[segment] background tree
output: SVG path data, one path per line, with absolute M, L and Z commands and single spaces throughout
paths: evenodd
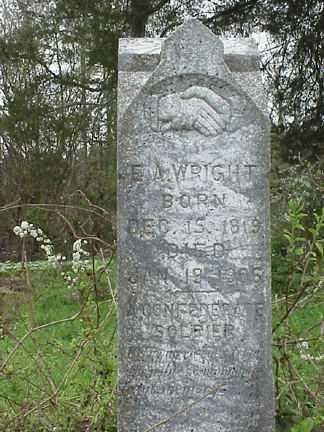
M 22 204 L 45 203 L 57 203 L 60 195 L 60 204 L 79 205 L 80 196 L 72 193 L 81 189 L 94 204 L 104 207 L 113 217 L 116 201 L 116 99 L 118 38 L 130 36 L 166 36 L 188 16 L 197 16 L 218 35 L 238 35 L 248 36 L 257 31 L 267 32 L 270 43 L 262 58 L 265 81 L 269 96 L 273 126 L 273 146 L 281 156 L 291 160 L 300 153 L 312 161 L 323 156 L 323 7 L 322 1 L 308 0 L 244 0 L 189 0 L 181 1 L 173 0 L 59 0 L 53 3 L 42 0 L 2 0 L 3 15 L 0 20 L 0 140 L 1 153 L 0 200 L 2 205 L 18 200 Z M 64 235 L 58 226 L 43 216 L 40 222 L 54 240 Z M 24 216 L 18 207 L 1 225 L 5 231 Z M 103 234 L 113 239 L 114 230 L 110 231 Z
M 272 109 L 273 135 L 273 143 L 282 156 L 286 159 L 292 158 L 300 153 L 308 159 L 313 161 L 323 156 L 323 133 L 324 107 L 323 103 L 324 75 L 324 7 L 323 1 L 313 0 L 276 0 L 266 1 L 256 0 L 238 1 L 228 1 L 208 2 L 208 13 L 205 21 L 215 32 L 220 33 L 226 31 L 237 32 L 248 37 L 252 32 L 261 31 L 267 32 L 269 40 L 268 50 L 264 52 L 262 57 L 265 80 Z
M 81 189 L 94 204 L 105 206 L 108 211 L 115 208 L 115 135 L 116 111 L 115 107 L 117 48 L 117 29 L 110 24 L 118 21 L 119 13 L 111 2 L 103 11 L 100 1 L 90 7 L 90 2 L 36 2 L 11 2 L 6 9 L 6 20 L 2 24 L 0 46 L 1 66 L 1 114 L 0 119 L 1 141 L 2 205 L 19 200 L 19 204 L 56 203 L 60 193 L 65 192 L 61 204 L 78 205 L 79 196 L 70 197 L 72 192 Z M 51 220 L 38 217 L 38 222 L 46 229 L 47 224 L 53 237 L 61 241 L 64 234 Z M 5 230 L 23 216 L 19 207 L 16 212 L 10 214 L 3 226 Z M 94 41 L 104 41 L 100 51 Z M 103 55 L 106 48 L 109 55 Z

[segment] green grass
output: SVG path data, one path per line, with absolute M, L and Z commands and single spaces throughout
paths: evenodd
M 311 431 L 323 431 L 324 421 L 324 409 L 315 397 L 324 395 L 324 384 L 322 376 L 324 368 L 324 339 L 321 335 L 321 324 L 324 314 L 324 303 L 320 301 L 308 301 L 293 311 L 286 326 L 282 323 L 274 334 L 274 344 L 273 355 L 278 360 L 274 362 L 274 373 L 276 384 L 277 396 L 281 391 L 281 396 L 276 405 L 278 417 L 277 422 L 277 432 L 293 430 L 294 425 L 298 425 L 307 418 L 312 418 L 314 422 L 314 427 Z M 273 325 L 279 322 L 278 311 L 276 305 L 273 309 Z M 282 305 L 279 309 L 280 316 L 284 315 L 285 309 Z
M 41 328 L 25 337 L 30 327 L 30 319 L 27 293 L 23 291 L 2 296 L 0 316 L 9 318 L 0 323 L 2 334 L 0 342 L 0 364 L 10 357 L 0 376 L 0 431 L 52 431 L 54 426 L 61 432 L 93 430 L 111 432 L 116 431 L 116 392 L 114 388 L 117 376 L 116 341 L 116 315 L 105 273 L 93 288 L 93 277 L 84 275 L 76 287 L 69 289 L 60 272 L 41 262 L 29 264 L 35 325 Z M 322 431 L 324 411 L 296 377 L 286 359 L 283 347 L 284 338 L 288 343 L 287 355 L 298 372 L 314 394 L 324 394 L 324 384 L 318 371 L 324 371 L 324 348 L 323 339 L 319 338 L 320 325 L 310 330 L 316 323 L 321 323 L 324 315 L 324 304 L 320 299 L 306 302 L 295 310 L 289 319 L 289 331 L 281 324 L 274 335 L 274 354 L 278 361 L 273 364 L 278 393 L 282 392 L 276 406 L 277 411 L 276 432 L 302 430 L 304 420 L 311 417 L 314 422 L 313 432 Z M 5 262 L 0 268 L 1 276 L 22 276 L 22 268 Z M 303 353 L 293 337 L 309 342 L 305 352 L 312 357 L 317 370 L 310 361 L 302 357 Z M 108 269 L 112 286 L 116 286 L 116 270 L 114 262 Z M 278 312 L 284 314 L 284 306 L 273 307 L 273 325 L 279 321 Z M 80 311 L 80 306 L 89 288 L 90 294 L 84 312 L 73 319 Z M 103 268 L 102 262 L 96 261 L 95 265 L 97 277 Z
M 34 271 L 31 280 L 35 328 L 45 326 L 29 334 L 30 320 L 27 294 L 23 292 L 11 293 L 2 297 L 2 305 L 1 316 L 10 317 L 2 321 L 2 337 L 0 351 L 0 365 L 8 358 L 6 366 L 0 375 L 0 430 L 13 431 L 29 430 L 40 431 L 53 430 L 54 425 L 57 431 L 83 431 L 88 427 L 92 430 L 112 431 L 116 430 L 116 394 L 113 390 L 117 376 L 116 347 L 116 311 L 112 301 L 107 280 L 104 273 L 94 288 L 93 278 L 85 275 L 78 286 L 68 289 L 67 284 L 56 270 L 42 265 L 34 266 L 34 270 L 41 267 L 42 271 Z M 77 316 L 80 311 L 80 305 L 90 289 L 90 294 L 83 312 Z M 113 264 L 110 269 L 112 286 L 115 286 L 115 269 Z M 6 262 L 6 273 L 10 267 L 11 275 L 19 273 L 20 269 L 14 269 Z

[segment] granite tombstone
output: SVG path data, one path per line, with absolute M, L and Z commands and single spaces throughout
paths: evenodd
M 189 20 L 163 41 L 159 39 L 125 39 L 120 41 L 119 56 L 118 119 L 118 271 L 119 393 L 118 432 L 143 432 L 201 397 L 226 379 L 226 385 L 156 429 L 162 432 L 274 432 L 274 399 L 271 354 L 269 193 L 269 125 L 259 69 L 259 56 L 253 41 L 241 39 L 221 40 L 197 20 Z

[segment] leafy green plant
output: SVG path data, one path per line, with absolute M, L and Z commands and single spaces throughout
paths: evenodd
M 307 219 L 301 200 L 290 200 L 285 216 L 287 226 L 282 234 L 286 241 L 286 254 L 280 259 L 284 260 L 289 271 L 284 286 L 274 292 L 273 307 L 273 340 L 274 348 L 273 352 L 277 410 L 277 416 L 290 416 L 299 424 L 293 427 L 292 431 L 310 431 L 314 423 L 312 418 L 324 413 L 323 378 L 324 357 L 323 336 L 324 323 L 323 256 L 324 208 L 320 215 L 314 213 L 312 226 L 307 226 L 303 221 Z
M 312 429 L 314 425 L 314 423 L 312 419 L 308 417 L 309 418 L 305 418 L 302 422 L 297 425 L 293 426 L 291 430 L 293 432 L 311 432 Z

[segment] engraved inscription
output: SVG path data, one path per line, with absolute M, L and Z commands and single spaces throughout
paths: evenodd
M 211 292 L 226 291 L 229 287 L 232 291 L 234 287 L 237 292 L 251 292 L 252 288 L 257 288 L 263 282 L 264 272 L 262 268 L 257 266 L 234 266 L 228 267 L 220 265 L 219 267 L 206 270 L 205 266 L 195 267 L 180 267 L 178 272 L 168 268 L 157 268 L 142 267 L 138 265 L 136 268 L 130 268 L 125 271 L 124 276 L 125 280 L 129 285 L 133 292 L 139 293 L 147 287 L 163 288 L 186 292 Z
M 155 236 L 168 237 L 167 234 L 204 234 L 219 233 L 220 238 L 230 238 L 236 236 L 247 236 L 251 238 L 263 230 L 263 225 L 258 216 L 238 219 L 240 218 L 231 217 L 224 219 L 219 219 L 218 224 L 211 225 L 206 218 L 200 217 L 201 218 L 189 219 L 185 218 L 181 219 L 179 224 L 172 223 L 169 217 L 154 217 L 132 218 L 128 219 L 127 224 L 127 234 L 133 236 L 133 235 L 146 236 L 150 237 Z M 181 201 L 174 200 L 170 194 L 164 194 L 163 199 L 164 208 L 167 212 L 173 206 L 179 205 L 179 208 L 186 209 L 189 205 L 191 201 L 189 196 L 186 206 L 184 199 Z M 200 244 L 206 244 L 202 236 Z M 210 206 L 206 210 L 215 208 Z M 174 248 L 179 249 L 179 245 Z M 194 209 L 197 207 L 194 205 Z
M 176 181 L 176 183 L 182 183 L 186 181 L 201 183 L 213 183 L 217 185 L 225 185 L 250 183 L 259 180 L 258 165 L 249 163 L 239 164 L 232 162 L 227 163 L 220 159 L 218 162 L 211 164 L 210 163 L 200 164 L 196 162 L 179 164 L 171 162 L 162 164 L 161 162 L 152 165 L 134 164 L 127 167 L 126 172 L 130 179 L 131 184 L 135 184 L 146 181 L 154 181 L 163 182 Z
M 218 351 L 217 354 L 210 352 L 205 352 L 194 347 L 190 350 L 182 349 L 170 349 L 162 352 L 152 347 L 146 347 L 142 350 L 138 347 L 134 346 L 130 346 L 126 355 L 131 362 L 130 368 L 141 378 L 147 377 L 155 374 L 160 377 L 172 374 L 176 372 L 185 378 L 189 378 L 194 374 L 200 373 L 204 378 L 217 378 L 230 380 L 241 375 L 248 377 L 252 376 L 255 370 L 256 362 L 259 358 L 260 354 L 259 349 L 241 349 L 237 347 L 229 351 L 228 356 L 229 359 L 240 358 L 242 363 L 238 365 L 220 362 L 223 356 L 222 352 Z M 194 387 L 185 383 L 183 388 L 191 392 L 195 393 Z M 142 358 L 149 360 L 149 368 L 143 365 Z M 144 391 L 145 385 L 140 384 Z M 195 388 L 198 392 L 199 385 Z M 160 391 L 155 388 L 155 392 Z M 175 388 L 172 392 L 176 392 Z
M 151 218 L 141 218 L 139 219 L 133 218 L 128 219 L 128 234 L 133 235 L 137 234 L 142 235 L 151 236 L 155 234 L 162 235 L 168 233 L 170 228 L 170 223 L 168 219 L 162 218 L 157 219 Z
M 248 317 L 256 320 L 263 314 L 263 304 L 232 304 L 223 300 L 210 300 L 206 296 L 199 301 L 193 302 L 184 298 L 179 298 L 176 302 L 175 298 L 166 303 L 161 300 L 159 301 L 142 302 L 139 308 L 137 317 L 141 322 L 141 329 L 142 337 L 146 339 L 157 340 L 172 340 L 176 341 L 195 340 L 204 341 L 210 344 L 216 344 L 223 339 L 239 340 L 243 335 L 243 329 L 246 325 Z
M 237 218 L 229 218 L 223 221 L 223 234 L 236 234 L 243 235 L 241 234 L 250 235 L 256 234 L 262 229 L 262 224 L 258 217 L 251 217 L 253 218 L 245 219 L 241 220 Z
M 204 193 L 199 193 L 192 195 L 185 193 L 175 196 L 171 194 L 167 193 L 168 194 L 162 194 L 162 204 L 163 208 L 170 208 L 177 205 L 183 208 L 193 207 L 200 208 L 209 207 L 216 208 L 221 208 L 226 209 L 226 204 L 225 200 L 227 195 L 223 194 L 220 196 L 216 194 L 208 195 Z
M 226 253 L 226 247 L 223 243 L 216 241 L 212 242 L 204 241 L 199 242 L 193 242 L 191 246 L 188 242 L 182 244 L 170 243 L 165 243 L 165 249 L 161 249 L 161 257 L 166 257 L 169 259 L 173 259 L 179 256 L 185 257 L 189 257 L 193 256 L 198 258 L 202 258 L 217 259 L 224 257 Z

